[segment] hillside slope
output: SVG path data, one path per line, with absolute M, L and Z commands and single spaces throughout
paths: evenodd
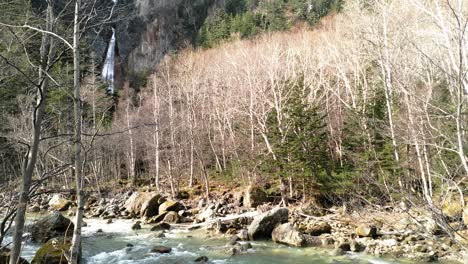
M 143 170 L 159 176 L 159 170 L 168 170 L 157 159 L 168 161 L 177 181 L 193 181 L 194 175 L 213 174 L 245 181 L 261 181 L 263 177 L 286 178 L 291 182 L 291 194 L 304 193 L 338 194 L 341 199 L 352 197 L 371 197 L 383 202 L 402 195 L 401 189 L 414 194 L 421 193 L 428 201 L 438 191 L 460 188 L 457 184 L 468 171 L 464 146 L 467 141 L 465 130 L 467 119 L 460 114 L 466 108 L 465 81 L 454 77 L 464 64 L 453 64 L 452 58 L 467 58 L 457 47 L 457 24 L 442 25 L 429 12 L 441 12 L 445 21 L 456 21 L 449 7 L 423 3 L 419 6 L 412 6 L 404 1 L 376 2 L 364 8 L 357 2 L 350 1 L 343 13 L 326 19 L 314 30 L 299 28 L 287 33 L 267 34 L 251 40 L 239 40 L 207 50 L 186 50 L 175 57 L 165 59 L 158 67 L 157 73 L 149 79 L 149 85 L 139 97 L 139 103 L 129 100 L 125 107 L 131 107 L 133 115 L 120 115 L 122 125 L 130 119 L 133 124 L 158 123 L 157 130 L 140 130 L 135 137 L 139 149 L 138 157 L 149 165 Z M 445 36 L 452 40 L 448 46 Z

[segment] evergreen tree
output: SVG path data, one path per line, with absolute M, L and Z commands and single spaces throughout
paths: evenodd
M 284 89 L 288 90 L 288 98 L 284 104 L 283 109 L 281 124 L 278 121 L 278 112 L 272 111 L 268 117 L 267 123 L 268 131 L 268 138 L 272 146 L 276 159 L 272 159 L 267 162 L 273 166 L 270 171 L 278 174 L 283 177 L 301 178 L 304 177 L 310 178 L 316 184 L 322 185 L 331 179 L 332 175 L 331 166 L 331 159 L 328 144 L 328 136 L 325 127 L 324 119 L 326 115 L 322 113 L 319 107 L 310 105 L 306 100 L 308 89 L 305 89 L 303 80 L 301 79 L 295 82 L 289 82 L 284 85 Z

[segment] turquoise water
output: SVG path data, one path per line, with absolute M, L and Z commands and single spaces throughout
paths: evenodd
M 283 263 L 292 264 L 307 264 L 312 263 L 316 264 L 329 263 L 337 264 L 360 263 L 392 264 L 397 262 L 366 257 L 362 255 L 348 255 L 337 257 L 331 257 L 328 250 L 316 248 L 297 248 L 281 245 L 266 241 L 252 242 L 253 248 L 240 255 L 231 256 L 226 252 L 228 239 L 210 238 L 204 230 L 192 231 L 185 231 L 181 229 L 175 229 L 166 234 L 166 238 L 157 238 L 154 232 L 149 231 L 150 226 L 143 226 L 142 230 L 135 231 L 131 230 L 132 221 L 118 220 L 111 224 L 106 224 L 103 220 L 87 219 L 88 226 L 83 229 L 83 252 L 84 262 L 88 264 L 150 264 L 154 263 L 163 264 L 172 264 L 193 263 L 196 258 L 202 256 L 208 256 L 210 263 L 261 264 Z M 38 245 L 27 244 L 24 248 L 22 255 L 30 261 L 33 257 L 35 252 L 38 248 Z M 151 248 L 158 245 L 170 246 L 173 252 L 166 254 L 150 253 Z M 97 229 L 102 229 L 104 233 L 97 233 Z M 126 247 L 130 243 L 134 247 Z

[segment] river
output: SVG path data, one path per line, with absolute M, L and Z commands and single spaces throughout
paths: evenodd
M 337 257 L 331 257 L 328 250 L 317 248 L 294 248 L 266 241 L 257 241 L 251 242 L 254 247 L 241 255 L 231 256 L 226 252 L 228 240 L 224 238 L 209 237 L 203 230 L 187 231 L 176 228 L 167 233 L 165 238 L 156 238 L 155 232 L 151 232 L 149 226 L 143 226 L 142 230 L 134 231 L 130 229 L 134 221 L 126 220 L 116 220 L 110 224 L 106 224 L 104 220 L 96 219 L 86 219 L 87 226 L 83 228 L 83 251 L 84 263 L 89 264 L 171 264 L 194 263 L 195 259 L 201 256 L 208 256 L 210 263 L 255 264 L 270 264 L 274 263 L 297 264 L 320 264 L 331 263 L 335 264 L 362 263 L 388 264 L 401 263 L 396 261 L 372 258 L 363 255 L 353 254 Z M 22 253 L 23 257 L 30 261 L 40 245 L 26 244 Z M 149 253 L 152 247 L 159 245 L 172 247 L 172 252 L 168 254 Z M 98 229 L 102 229 L 103 233 L 97 233 Z M 130 243 L 133 247 L 127 247 Z

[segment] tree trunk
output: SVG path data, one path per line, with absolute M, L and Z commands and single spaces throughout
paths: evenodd
M 22 188 L 17 207 L 17 213 L 15 219 L 15 224 L 12 236 L 13 237 L 11 254 L 9 264 L 15 264 L 18 262 L 20 255 L 25 222 L 25 218 L 29 196 L 33 173 L 36 165 L 41 135 L 42 123 L 49 81 L 47 74 L 53 59 L 53 41 L 48 33 L 44 33 L 42 38 L 41 49 L 41 62 L 39 70 L 39 80 L 42 82 L 38 88 L 36 104 L 33 114 L 32 135 L 31 144 L 23 162 L 22 175 Z M 47 8 L 46 21 L 46 32 L 52 32 L 53 28 L 53 19 L 52 4 L 50 1 Z
M 75 7 L 74 27 L 73 48 L 74 72 L 74 134 L 75 168 L 75 185 L 77 196 L 77 209 L 74 230 L 71 245 L 69 262 L 72 264 L 77 264 L 80 260 L 81 236 L 81 231 L 83 218 L 85 197 L 84 197 L 82 173 L 81 140 L 81 130 L 82 114 L 80 72 L 80 53 L 79 49 L 80 33 L 80 21 L 79 14 L 81 6 L 81 0 L 76 0 Z
M 129 114 L 130 108 L 130 100 L 131 99 L 127 98 L 126 115 L 127 127 L 128 131 L 130 148 L 128 156 L 129 162 L 129 170 L 128 168 L 129 176 L 132 181 L 132 186 L 136 186 L 137 181 L 136 183 L 135 162 L 135 149 L 134 144 L 133 131 L 132 126 L 130 120 L 130 112 Z

